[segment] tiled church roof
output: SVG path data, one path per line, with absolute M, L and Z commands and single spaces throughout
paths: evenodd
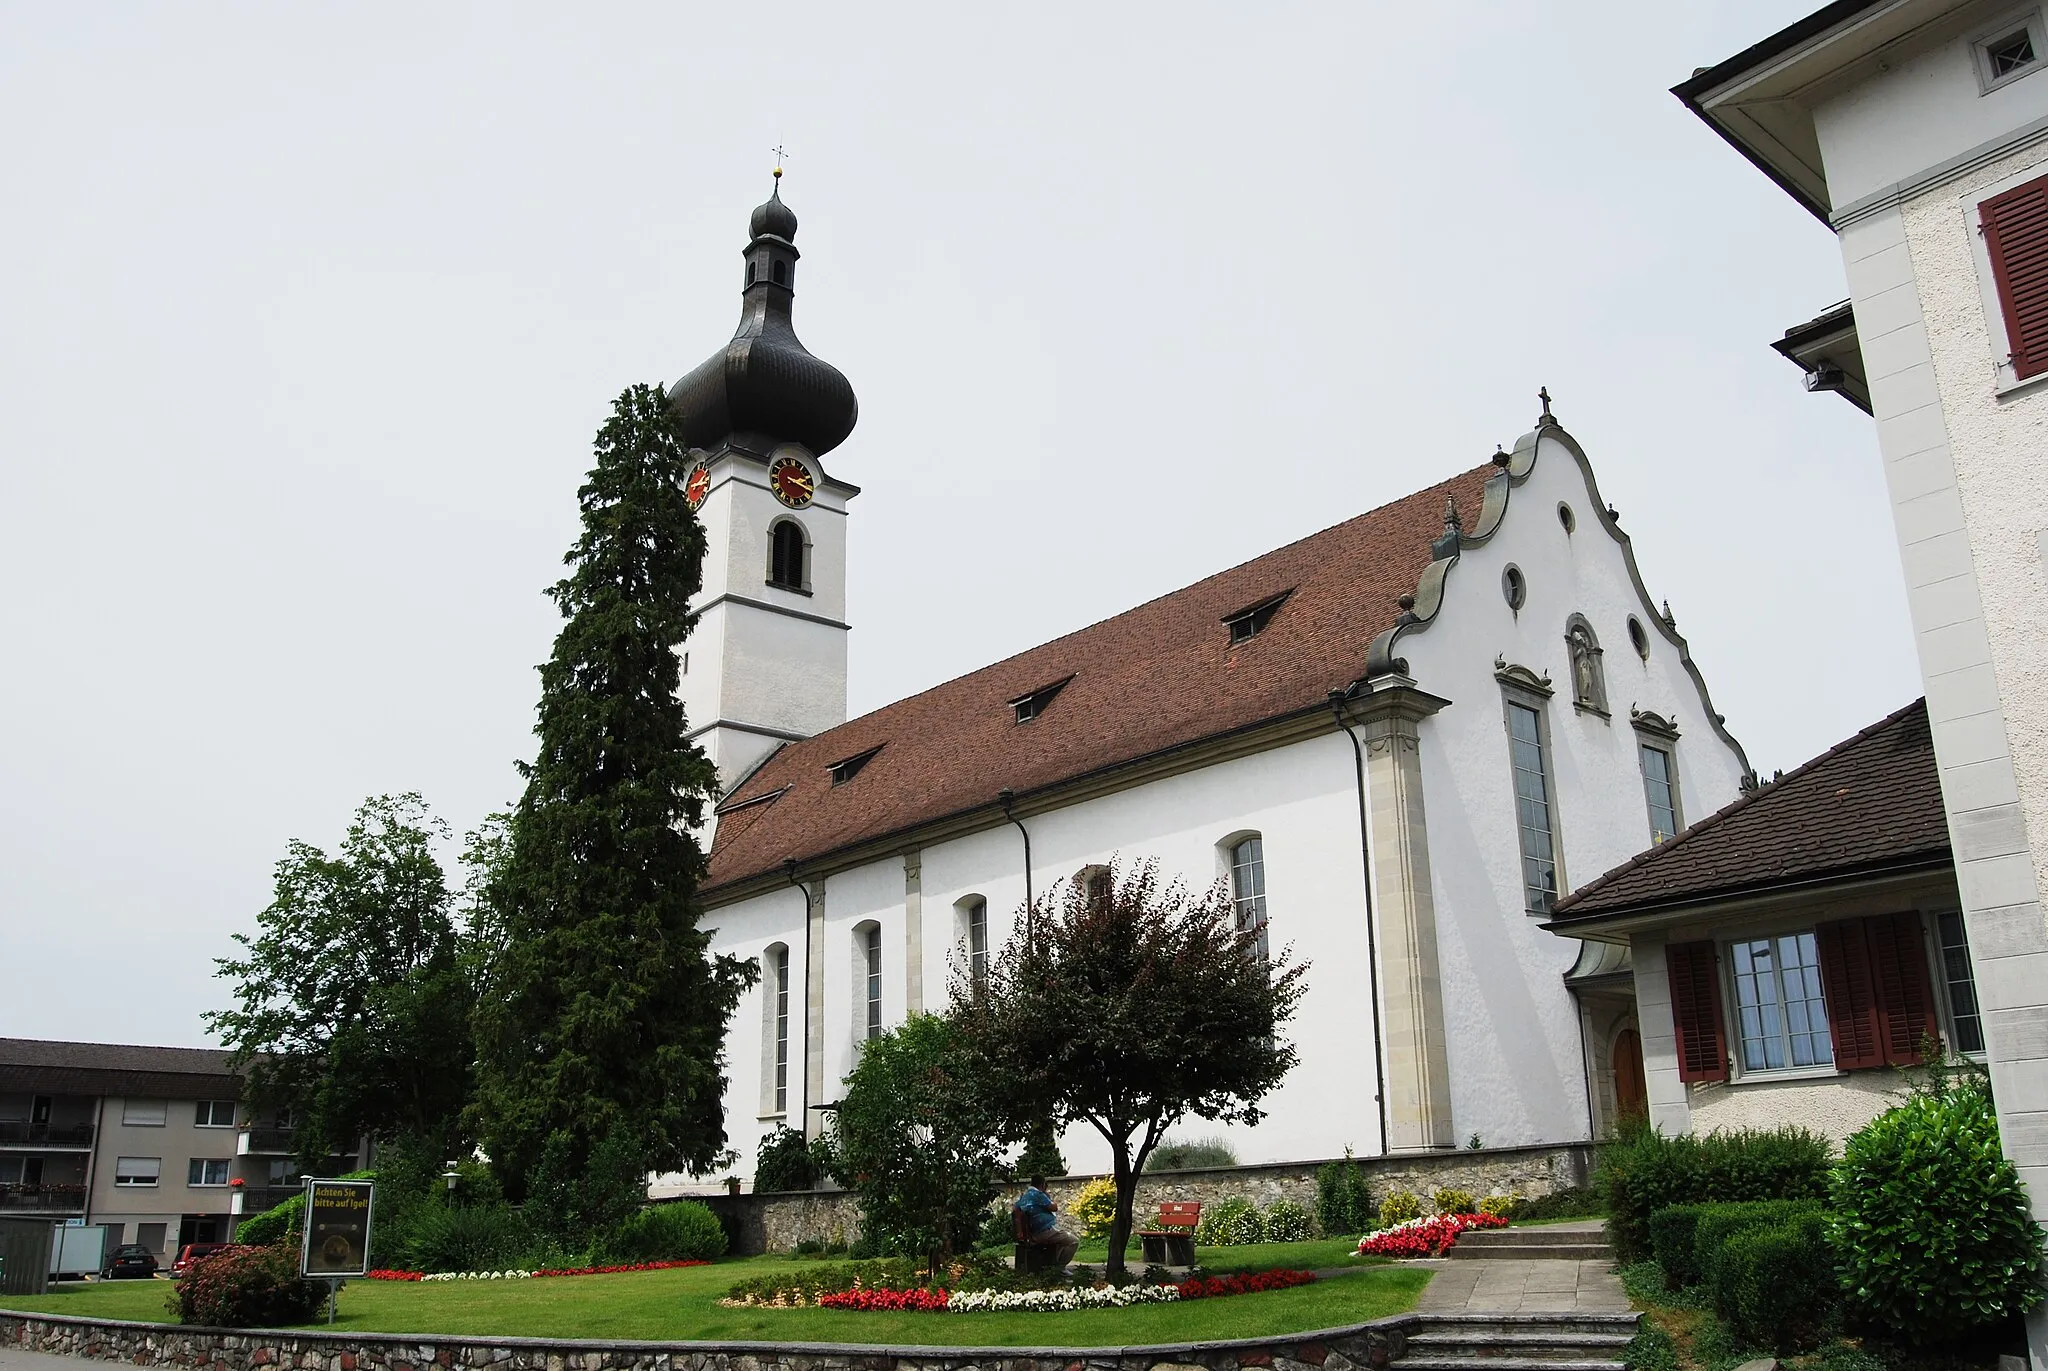
M 1559 900 L 1552 923 L 1560 929 L 1663 906 L 1947 860 L 1950 843 L 1924 700 L 1918 700 L 1841 743 L 1787 775 L 1743 797 Z
M 1398 598 L 1413 591 L 1443 530 L 1446 499 L 1454 497 L 1466 518 L 1476 517 L 1493 465 L 1485 465 L 1111 618 L 898 702 L 779 751 L 721 806 L 707 888 L 738 881 L 954 815 L 993 806 L 1005 786 L 1022 795 L 1326 703 L 1327 694 L 1363 676 L 1369 643 L 1399 615 Z M 1233 647 L 1223 618 L 1287 591 L 1287 600 L 1261 633 Z M 1010 701 L 1067 680 L 1040 718 L 1018 725 Z M 844 785 L 832 786 L 828 767 L 880 748 Z

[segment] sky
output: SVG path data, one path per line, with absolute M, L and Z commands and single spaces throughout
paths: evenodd
M 863 487 L 850 523 L 851 707 L 856 714 L 1096 620 L 1473 466 L 1529 428 L 1546 385 L 1754 766 L 1789 769 L 1920 693 L 1872 425 L 1837 396 L 1810 396 L 1769 341 L 1847 295 L 1834 237 L 1688 114 L 1667 87 L 1805 14 L 1814 0 L 1670 5 L 1103 4 L 967 5 L 71 5 L 0 2 L 0 720 L 0 1035 L 197 1045 L 229 993 L 212 968 L 270 899 L 272 867 L 294 837 L 331 848 L 365 795 L 417 790 L 458 833 L 514 798 L 557 613 L 543 595 L 572 539 L 592 435 L 625 385 L 672 381 L 725 343 L 736 323 L 745 227 L 782 143 L 804 261 L 794 320 L 805 343 L 851 378 L 862 417 L 827 469 Z

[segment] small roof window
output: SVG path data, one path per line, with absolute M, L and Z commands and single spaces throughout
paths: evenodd
M 881 744 L 860 753 L 829 765 L 827 769 L 832 786 L 838 786 L 844 784 L 852 779 L 880 752 Z
M 1070 676 L 1013 699 L 1008 702 L 1015 712 L 1015 722 L 1019 724 L 1029 723 L 1039 717 L 1059 693 L 1074 677 Z
M 1223 620 L 1229 630 L 1230 642 L 1234 645 L 1248 640 L 1264 630 L 1292 593 L 1291 588 L 1265 600 L 1225 616 Z

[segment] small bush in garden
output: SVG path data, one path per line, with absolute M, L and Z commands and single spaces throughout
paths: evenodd
M 419 1207 L 409 1218 L 403 1242 L 398 1245 L 397 1257 L 404 1268 L 429 1273 L 501 1270 L 522 1264 L 532 1243 L 519 1213 L 503 1206 L 454 1208 L 433 1204 Z
M 1604 1199 L 1597 1191 L 1583 1188 L 1563 1188 L 1538 1197 L 1517 1199 L 1513 1216 L 1519 1222 L 1600 1216 L 1605 1213 Z
M 1783 1355 L 1815 1344 L 1839 1308 L 1839 1294 L 1821 1212 L 1812 1209 L 1789 1220 L 1741 1229 L 1728 1237 L 1712 1267 L 1711 1296 L 1714 1309 L 1739 1339 L 1751 1345 L 1767 1345 Z
M 2026 1312 L 2041 1302 L 2042 1233 L 2029 1217 L 2027 1200 L 2016 1170 L 2000 1151 L 1998 1129 L 1988 1084 L 1977 1076 L 1944 1081 L 1881 1115 L 1849 1138 L 1833 1187 L 1830 1230 L 1849 1311 L 1863 1321 L 1915 1346 L 1962 1336 Z
M 1197 1228 L 1196 1241 L 1199 1246 L 1222 1246 L 1254 1243 L 1264 1240 L 1266 1235 L 1264 1221 L 1257 1208 L 1250 1200 L 1240 1197 L 1231 1197 L 1205 1206 Z
M 1236 1166 L 1237 1159 L 1233 1149 L 1220 1136 L 1204 1139 L 1164 1139 L 1146 1160 L 1145 1171 L 1160 1172 Z
M 265 1246 L 286 1242 L 301 1229 L 304 1198 L 302 1194 L 293 1196 L 281 1204 L 242 1221 L 234 1230 L 234 1242 Z
M 1478 1201 L 1477 1212 L 1491 1216 L 1510 1219 L 1516 1215 L 1520 1201 L 1513 1193 L 1488 1195 Z
M 716 1215 L 705 1205 L 690 1200 L 652 1205 L 620 1223 L 605 1243 L 605 1253 L 616 1263 L 687 1260 L 713 1260 L 727 1252 L 727 1234 Z
M 1699 1205 L 1694 1228 L 1694 1244 L 1688 1282 L 1707 1286 L 1710 1296 L 1730 1242 L 1735 1236 L 1754 1229 L 1790 1223 L 1818 1215 L 1822 1210 L 1819 1202 L 1807 1200 L 1791 1201 L 1758 1201 Z
M 1671 1205 L 1657 1211 L 1651 1215 L 1647 1225 L 1650 1249 L 1670 1288 L 1675 1289 L 1696 1284 L 1700 1278 L 1695 1252 L 1698 1224 L 1704 1205 Z
M 309 1322 L 327 1299 L 328 1286 L 299 1276 L 297 1251 L 281 1245 L 227 1250 L 199 1260 L 179 1281 L 168 1303 L 181 1323 L 217 1327 L 279 1327 Z
M 757 1193 L 801 1191 L 813 1189 L 817 1179 L 817 1171 L 809 1144 L 802 1133 L 784 1126 L 778 1128 L 764 1140 L 758 1152 L 752 1189 Z
M 1402 1190 L 1389 1193 L 1381 1203 L 1378 1213 L 1378 1228 L 1385 1229 L 1423 1216 L 1425 1208 L 1422 1200 L 1411 1192 Z
M 1435 1212 L 1458 1215 L 1471 1214 L 1477 1211 L 1477 1201 L 1470 1191 L 1447 1188 L 1439 1188 L 1432 1196 Z
M 1264 1210 L 1263 1223 L 1266 1242 L 1298 1242 L 1308 1240 L 1314 1236 L 1314 1221 L 1309 1211 L 1301 1205 L 1283 1198 L 1275 1201 Z
M 1316 1216 L 1324 1235 L 1361 1234 L 1373 1227 L 1377 1212 L 1371 1196 L 1364 1168 L 1353 1160 L 1351 1151 L 1347 1146 L 1343 1160 L 1324 1163 L 1317 1171 Z
M 1083 1229 L 1083 1236 L 1090 1239 L 1107 1237 L 1114 1222 L 1116 1205 L 1116 1190 L 1114 1182 L 1105 1177 L 1088 1183 L 1070 1206 L 1070 1212 Z
M 1649 1215 L 1668 1206 L 1709 1202 L 1821 1198 L 1826 1194 L 1830 1164 L 1829 1146 L 1822 1136 L 1797 1127 L 1666 1137 L 1645 1123 L 1627 1123 L 1614 1141 L 1602 1147 L 1597 1183 L 1605 1199 L 1608 1234 L 1621 1261 L 1632 1262 L 1650 1256 Z

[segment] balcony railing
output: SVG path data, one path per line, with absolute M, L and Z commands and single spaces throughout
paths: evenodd
M 95 1128 L 89 1123 L 63 1125 L 21 1120 L 0 1121 L 0 1146 L 21 1146 L 90 1149 Z
M 239 1149 L 239 1155 L 265 1154 L 288 1155 L 293 1152 L 295 1143 L 295 1129 L 288 1127 L 273 1125 L 256 1125 L 242 1131 Z
M 292 1186 L 246 1186 L 234 1188 L 231 1203 L 231 1212 L 238 1215 L 253 1215 L 263 1213 L 303 1193 L 302 1187 Z
M 35 1211 L 50 1213 L 81 1213 L 85 1210 L 86 1187 L 82 1185 L 46 1185 L 0 1184 L 0 1210 Z

